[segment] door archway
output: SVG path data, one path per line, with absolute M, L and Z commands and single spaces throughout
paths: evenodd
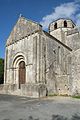
M 19 90 L 21 88 L 21 84 L 25 84 L 26 75 L 26 71 L 25 62 L 23 61 L 22 60 L 19 64 Z

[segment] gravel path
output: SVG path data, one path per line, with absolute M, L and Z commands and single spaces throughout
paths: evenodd
M 33 99 L 25 97 L 21 97 L 8 95 L 0 95 L 0 120 L 80 120 L 80 100 L 78 99 L 67 97 L 56 97 L 40 99 Z

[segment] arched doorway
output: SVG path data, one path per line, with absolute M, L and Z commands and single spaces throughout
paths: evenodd
M 25 62 L 23 61 L 22 60 L 19 64 L 19 90 L 21 88 L 21 84 L 25 84 L 26 73 Z

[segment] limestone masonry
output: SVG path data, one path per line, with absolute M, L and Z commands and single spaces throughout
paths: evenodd
M 49 32 L 42 30 L 42 26 L 34 21 L 28 20 L 23 17 L 19 17 L 19 18 L 16 24 L 11 32 L 9 37 L 6 43 L 5 60 L 4 78 L 5 77 L 4 83 L 5 84 L 0 86 L 1 92 L 3 93 L 19 95 L 24 95 L 30 97 L 43 97 L 43 96 L 55 94 L 60 95 L 76 95 L 80 94 L 80 32 L 79 30 L 73 22 L 72 20 L 68 19 L 59 19 L 49 24 Z

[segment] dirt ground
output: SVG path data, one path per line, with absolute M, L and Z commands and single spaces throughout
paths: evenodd
M 25 97 L 21 97 L 9 95 L 0 95 L 0 120 L 80 120 L 80 100 L 78 99 L 67 97 L 56 97 L 58 96 L 54 97 L 41 99 L 33 99 Z

